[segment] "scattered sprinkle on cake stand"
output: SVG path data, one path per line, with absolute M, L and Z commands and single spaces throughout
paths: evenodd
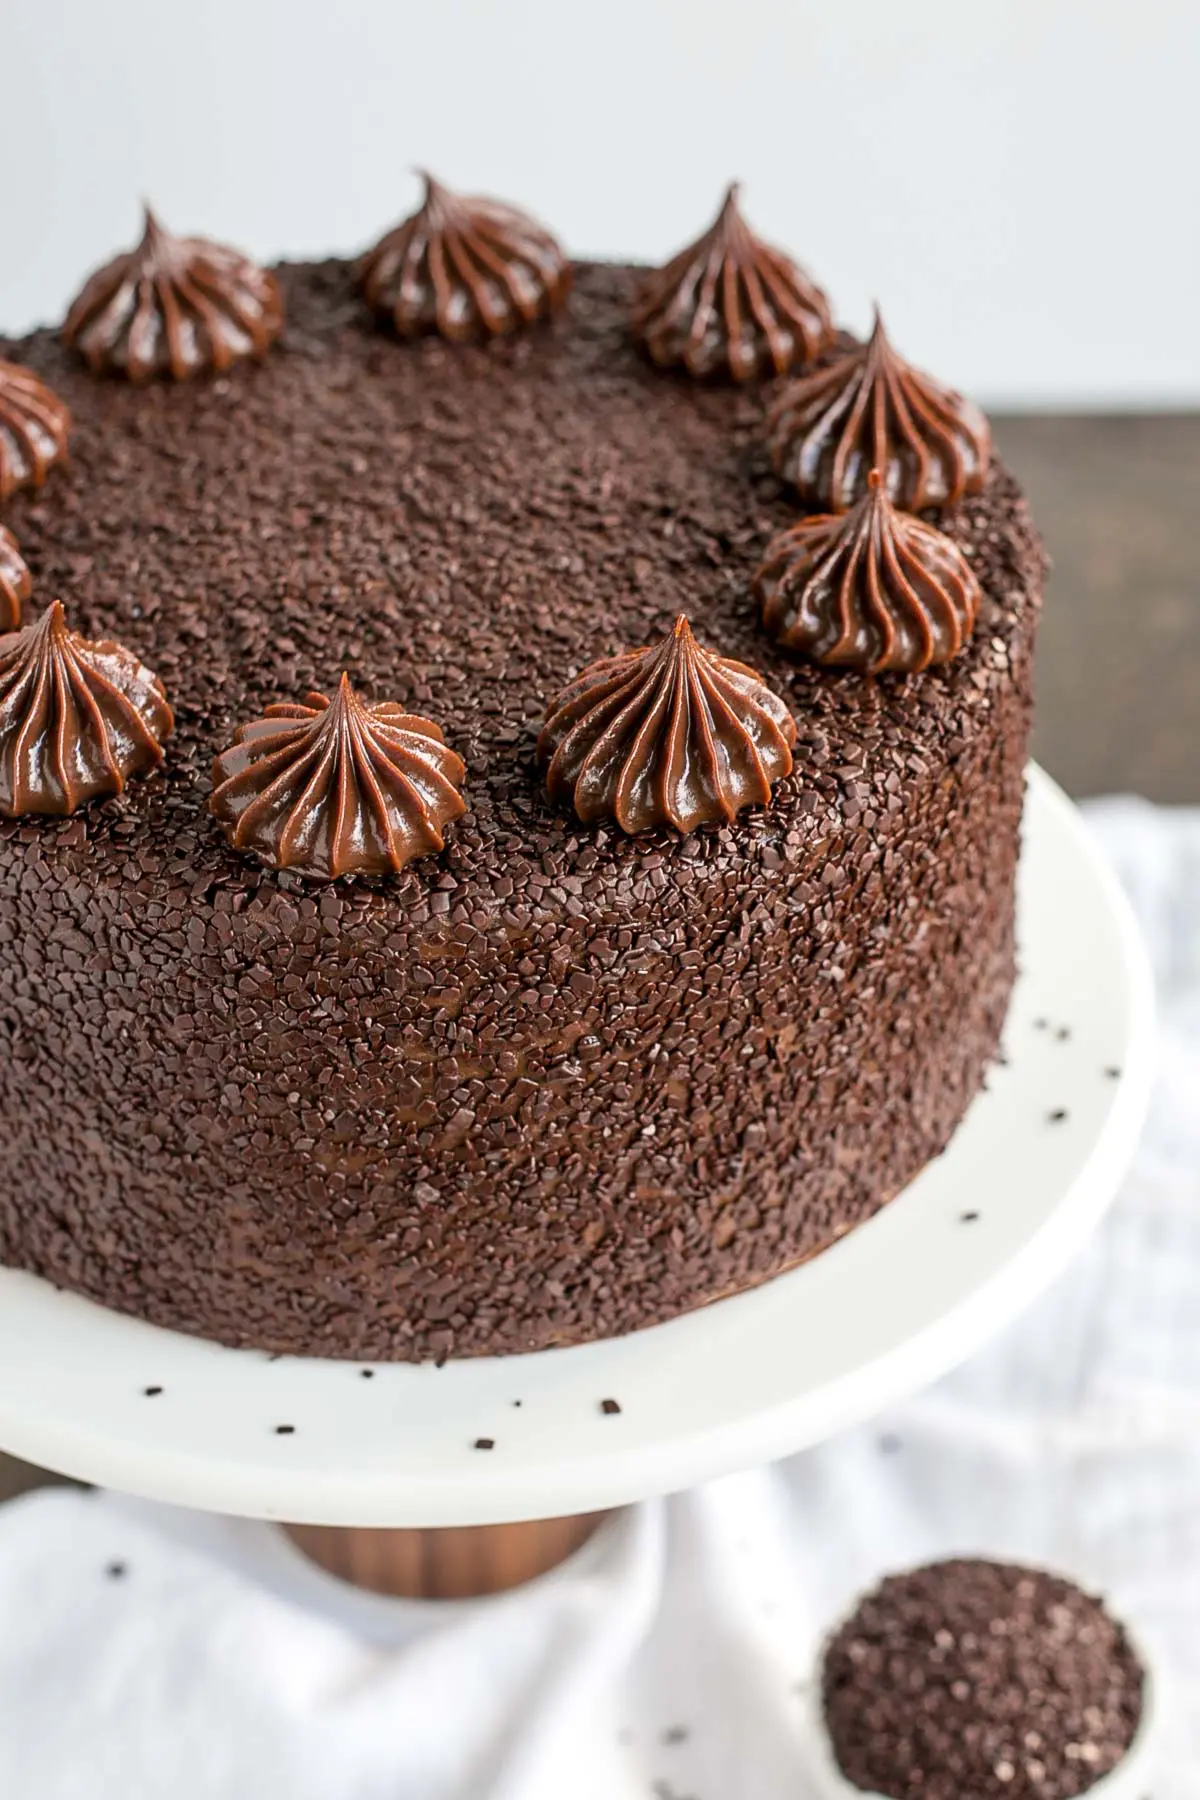
M 1050 1283 L 1095 1227 L 1127 1170 L 1147 1104 L 1153 1054 L 1149 966 L 1124 899 L 1070 801 L 1035 767 L 1029 777 L 1018 913 L 1020 969 L 1004 1036 L 1004 1053 L 947 1151 L 879 1215 L 818 1258 L 754 1291 L 622 1339 L 524 1356 L 427 1366 L 368 1365 L 229 1350 L 118 1315 L 21 1272 L 0 1270 L 0 1446 L 16 1455 L 90 1482 L 202 1509 L 316 1525 L 437 1528 L 496 1525 L 598 1511 L 807 1448 L 942 1374 L 987 1341 Z

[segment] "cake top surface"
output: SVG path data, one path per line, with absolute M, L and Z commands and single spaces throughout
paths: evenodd
M 1003 468 L 941 521 L 968 554 L 984 593 L 976 635 L 955 663 L 911 677 L 870 680 L 797 662 L 764 634 L 750 582 L 769 538 L 797 517 L 797 502 L 768 467 L 762 389 L 707 385 L 652 368 L 629 339 L 629 310 L 644 270 L 577 264 L 570 306 L 557 320 L 478 346 L 432 337 L 404 344 L 375 329 L 345 261 L 279 268 L 288 324 L 268 361 L 209 380 L 136 386 L 89 374 L 49 331 L 12 347 L 72 409 L 71 463 L 37 493 L 16 495 L 5 512 L 35 577 L 35 600 L 64 599 L 75 630 L 123 642 L 163 679 L 178 721 L 164 772 L 62 824 L 0 821 L 0 856 L 75 857 L 86 845 L 89 880 L 215 882 L 273 905 L 290 890 L 314 899 L 295 875 L 269 873 L 229 848 L 207 810 L 213 756 L 268 705 L 335 691 L 345 671 L 369 703 L 395 703 L 433 720 L 466 764 L 467 807 L 439 857 L 384 879 L 339 886 L 335 908 L 365 914 L 401 903 L 410 922 L 521 896 L 532 906 L 586 899 L 599 863 L 619 865 L 615 903 L 646 893 L 664 859 L 716 877 L 753 859 L 828 837 L 872 803 L 886 808 L 897 774 L 954 751 L 1005 679 L 1015 635 L 1036 598 L 1038 554 L 1019 493 Z M 587 827 L 548 800 L 536 769 L 535 744 L 548 701 L 587 663 L 658 639 L 684 611 L 701 642 L 760 671 L 798 720 L 794 773 L 777 787 L 771 808 L 685 838 L 657 829 L 631 842 L 612 826 Z

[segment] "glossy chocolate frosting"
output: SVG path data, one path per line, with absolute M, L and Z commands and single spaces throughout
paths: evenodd
M 489 198 L 460 196 L 424 173 L 425 194 L 417 212 L 383 237 L 364 258 L 359 271 L 364 295 L 375 312 L 406 339 L 432 331 L 452 340 L 468 340 L 506 334 L 548 316 L 563 304 L 571 286 L 571 266 L 559 244 L 541 225 L 519 209 Z
M 906 364 L 893 349 L 877 311 L 872 334 L 866 342 L 838 353 L 822 367 L 788 384 L 773 402 L 767 423 L 773 465 L 808 504 L 832 511 L 846 510 L 865 494 L 872 469 L 881 470 L 886 491 L 896 505 L 910 512 L 955 501 L 982 490 L 990 458 L 991 437 L 986 418 L 973 403 Z
M 786 706 L 753 669 L 698 645 L 683 614 L 658 643 L 591 664 L 553 700 L 537 745 L 551 799 L 570 802 L 583 822 L 612 818 L 629 834 L 666 825 L 686 834 L 704 823 L 731 822 L 744 806 L 768 803 L 773 783 L 791 772 L 796 725 Z
M 16 629 L 20 622 L 23 601 L 28 598 L 32 588 L 30 573 L 22 557 L 16 538 L 4 526 L 0 526 L 0 632 L 8 632 Z
M 816 356 L 832 339 L 831 315 L 825 295 L 790 258 L 752 234 L 739 208 L 739 183 L 730 186 L 713 226 L 648 279 L 636 300 L 632 316 L 633 333 L 656 364 L 666 367 L 680 365 L 698 379 L 722 373 L 741 381 L 764 375 L 784 373 Z
M 332 699 L 314 691 L 303 703 L 269 705 L 261 719 L 239 728 L 232 746 L 215 759 L 210 806 L 235 848 L 257 854 L 267 865 L 318 880 L 397 873 L 415 858 L 434 854 L 444 847 L 444 826 L 466 810 L 459 788 L 466 772 L 462 761 L 445 744 L 438 726 L 391 703 L 366 705 L 344 673 Z
M 867 494 L 846 513 L 810 515 L 773 539 L 755 579 L 765 628 L 783 645 L 823 663 L 878 673 L 887 670 L 910 673 L 950 660 L 962 650 L 973 628 L 981 598 L 977 579 L 959 547 L 934 525 L 899 511 L 887 497 L 878 471 L 871 472 Z
M 35 373 L 10 361 L 0 360 L 0 502 L 24 486 L 41 487 L 50 469 L 65 457 L 70 423 L 68 408 Z
M 204 372 L 222 372 L 241 359 L 264 356 L 282 328 L 282 308 L 276 279 L 233 248 L 206 239 L 174 236 L 145 208 L 143 237 L 133 250 L 120 255 L 91 276 L 72 305 L 63 327 L 63 338 L 97 373 L 110 372 L 136 382 L 165 375 L 180 381 Z
M 164 743 L 174 724 L 161 682 L 129 651 L 114 642 L 89 640 L 69 629 L 61 602 L 54 601 L 38 620 L 21 631 L 0 639 L 0 815 L 69 814 L 93 798 L 120 795 L 130 777 L 161 765 Z

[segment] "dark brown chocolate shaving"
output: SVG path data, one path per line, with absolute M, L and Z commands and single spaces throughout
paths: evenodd
M 181 381 L 202 372 L 224 372 L 240 359 L 263 357 L 282 329 L 282 304 L 276 279 L 235 249 L 206 239 L 177 237 L 166 231 L 146 207 L 143 236 L 135 249 L 119 256 L 92 275 L 72 305 L 63 327 L 63 338 L 96 373 L 111 372 L 135 382 L 166 375 Z
M 703 824 L 730 823 L 744 806 L 768 803 L 773 783 L 790 773 L 797 727 L 786 706 L 753 669 L 699 646 L 682 613 L 670 631 L 649 647 L 591 663 L 551 703 L 538 743 L 538 757 L 546 766 L 546 789 L 554 801 L 568 801 L 584 822 L 613 818 L 629 834 L 667 825 L 684 834 Z
M 773 539 L 754 581 L 766 630 L 787 648 L 825 664 L 875 672 L 892 671 L 910 673 L 951 660 L 962 651 L 974 627 L 982 595 L 976 577 L 958 545 L 930 523 L 898 511 L 888 499 L 878 470 L 871 472 L 867 494 L 846 513 L 810 515 Z
M 826 296 L 790 259 L 752 234 L 739 208 L 739 184 L 730 187 L 714 224 L 696 241 L 647 279 L 632 312 L 633 335 L 659 367 L 681 366 L 697 379 L 725 373 L 742 382 L 766 374 L 780 375 L 812 359 L 832 341 L 832 323 Z
M 548 316 L 563 304 L 571 286 L 571 265 L 556 240 L 527 214 L 494 199 L 456 195 L 424 173 L 425 194 L 419 211 L 381 239 L 361 262 L 360 279 L 367 303 L 405 339 L 433 331 L 453 341 L 503 335 Z
M 14 630 L 19 626 L 23 601 L 28 598 L 32 590 L 30 573 L 21 555 L 16 538 L 4 526 L 0 526 L 0 633 Z
M 268 705 L 262 718 L 238 729 L 233 744 L 214 761 L 211 809 L 234 847 L 256 855 L 269 866 L 321 881 L 400 872 L 411 860 L 442 850 L 445 825 L 466 811 L 460 788 L 466 770 L 460 758 L 445 745 L 439 726 L 392 703 L 366 704 L 344 674 L 332 699 L 311 692 L 303 703 Z
M 129 778 L 163 763 L 163 744 L 175 723 L 160 680 L 123 646 L 107 641 L 90 641 L 69 629 L 61 603 L 54 601 L 37 622 L 0 640 L 0 815 L 11 818 L 29 814 L 69 814 L 91 799 L 121 794 Z
M 1135 1736 L 1142 1712 L 1143 1670 L 1121 1625 L 1094 1599 L 1070 1582 L 1036 1570 L 978 1560 L 954 1560 L 888 1578 L 862 1602 L 825 1648 L 823 1671 L 825 1717 L 836 1759 L 848 1780 L 857 1788 L 897 1800 L 1071 1800 L 1120 1765 Z
M 66 406 L 36 374 L 10 361 L 0 360 L 0 503 L 23 487 L 41 487 L 51 467 L 65 458 L 71 417 Z
M 774 402 L 767 421 L 772 464 L 808 504 L 832 511 L 844 511 L 865 496 L 872 470 L 882 471 L 885 490 L 895 505 L 909 512 L 952 502 L 982 489 L 991 453 L 991 431 L 982 412 L 973 403 L 905 363 L 893 349 L 877 311 L 872 335 L 864 344 L 838 354 L 820 368 L 789 383 Z

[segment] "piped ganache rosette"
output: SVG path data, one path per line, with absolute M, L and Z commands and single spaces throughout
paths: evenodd
M 773 465 L 809 505 L 832 511 L 844 510 L 865 495 L 872 471 L 879 470 L 886 495 L 907 512 L 949 503 L 983 490 L 991 452 L 991 435 L 985 416 L 971 401 L 911 367 L 894 351 L 877 311 L 873 330 L 866 343 L 836 353 L 822 366 L 785 386 L 773 403 L 767 424 Z
M 134 250 L 120 255 L 91 275 L 72 306 L 63 327 L 63 338 L 96 373 L 112 373 L 136 382 L 162 375 L 181 380 L 203 373 L 221 373 L 243 359 L 264 356 L 282 329 L 282 311 L 276 278 L 236 250 L 208 239 L 176 236 L 165 230 L 147 207 L 142 238 Z
M 660 642 L 591 664 L 552 701 L 537 745 L 551 798 L 570 801 L 581 821 L 613 818 L 628 834 L 668 825 L 685 834 L 712 822 L 730 823 L 744 806 L 769 802 L 773 782 L 790 773 L 797 727 L 785 705 L 752 669 L 698 646 L 686 617 L 681 614 Z
M 425 173 L 423 202 L 417 212 L 386 234 L 362 260 L 359 275 L 364 296 L 377 315 L 405 339 L 434 331 L 453 341 L 504 335 L 545 318 L 563 306 L 571 285 L 571 263 L 550 233 L 523 211 L 491 198 L 459 196 Z
M 129 778 L 162 765 L 164 743 L 175 723 L 160 680 L 129 651 L 114 642 L 89 640 L 69 629 L 61 603 L 55 601 L 25 630 L 0 638 L 0 817 L 73 813 L 88 801 L 122 794 Z
M 13 631 L 20 624 L 22 604 L 32 592 L 32 580 L 16 539 L 5 527 L 0 526 L 0 633 Z
M 23 487 L 40 487 L 52 467 L 65 458 L 70 422 L 67 407 L 34 372 L 0 358 L 0 503 Z
M 725 373 L 742 382 L 766 374 L 781 375 L 816 356 L 832 341 L 833 329 L 827 298 L 792 260 L 754 235 L 740 212 L 738 184 L 732 184 L 711 228 L 646 281 L 632 311 L 632 331 L 656 365 L 681 366 L 697 379 Z
M 444 848 L 444 826 L 467 810 L 460 789 L 466 770 L 435 724 L 392 703 L 366 705 L 344 674 L 333 698 L 311 692 L 303 703 L 270 705 L 262 718 L 239 729 L 233 745 L 215 759 L 210 807 L 234 847 L 259 856 L 267 865 L 323 881 L 397 873 L 413 860 Z
M 935 522 L 978 581 L 978 624 L 949 662 L 885 679 L 818 662 L 765 629 L 752 586 L 768 543 L 800 525 L 796 492 L 769 471 L 757 381 L 702 383 L 658 370 L 629 332 L 647 270 L 580 263 L 555 328 L 443 336 L 422 250 L 399 342 L 366 327 L 358 266 L 342 262 L 274 270 L 290 331 L 253 381 L 103 382 L 52 332 L 3 350 L 57 395 L 75 418 L 70 473 L 9 497 L 3 513 L 42 594 L 65 596 L 70 623 L 128 648 L 166 683 L 177 713 L 162 772 L 84 802 L 73 818 L 0 817 L 0 1258 L 142 1318 L 256 1348 L 371 1359 L 512 1352 L 633 1330 L 758 1283 L 824 1248 L 894 1195 L 950 1137 L 995 1050 L 1013 973 L 1013 896 L 1042 558 L 1015 483 L 993 458 Z M 464 323 L 468 301 L 453 287 L 446 319 Z
M 978 581 L 959 546 L 931 523 L 897 511 L 884 490 L 879 470 L 870 473 L 867 492 L 847 513 L 810 515 L 774 538 L 754 579 L 765 628 L 783 645 L 820 663 L 877 673 L 888 671 L 911 673 L 952 660 L 964 647 L 974 626 L 981 598 Z

